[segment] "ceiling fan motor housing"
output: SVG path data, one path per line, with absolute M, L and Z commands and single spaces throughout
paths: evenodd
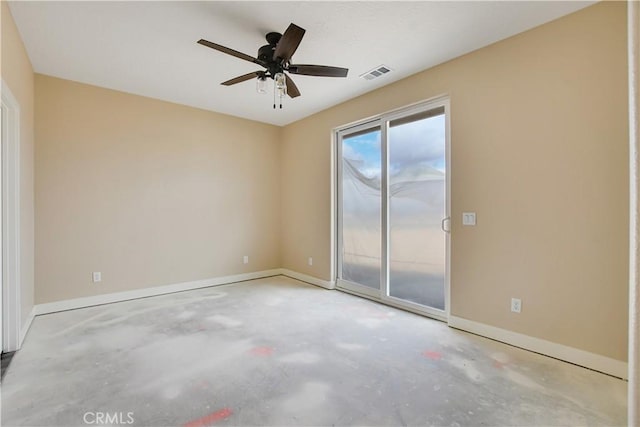
M 267 63 L 271 62 L 273 58 L 273 54 L 275 50 L 275 45 L 265 45 L 261 47 L 260 47 L 258 51 L 258 55 L 257 58 L 261 61 Z

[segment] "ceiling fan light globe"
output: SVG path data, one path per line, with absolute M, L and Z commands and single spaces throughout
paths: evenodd
M 263 77 L 259 76 L 256 81 L 256 92 L 260 94 L 266 94 L 267 92 L 267 82 L 266 77 Z
M 275 74 L 274 79 L 275 83 L 275 87 L 280 97 L 281 96 L 285 96 L 287 93 L 286 82 L 286 78 L 284 74 L 285 73 L 280 72 Z

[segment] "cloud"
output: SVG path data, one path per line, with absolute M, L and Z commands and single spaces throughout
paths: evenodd
M 362 154 L 361 153 L 357 151 L 357 149 L 350 144 L 346 142 L 345 142 L 342 147 L 342 154 L 343 158 L 353 161 L 359 161 L 363 160 Z
M 422 165 L 443 171 L 445 167 L 445 119 L 444 114 L 426 119 L 404 124 L 390 128 L 389 133 L 390 146 L 389 151 L 389 161 L 391 175 L 409 167 L 414 167 Z
M 446 167 L 445 116 L 441 115 L 389 127 L 389 159 L 390 185 L 405 182 L 419 181 L 437 179 L 443 179 Z M 342 144 L 342 156 L 361 174 L 368 179 L 381 178 L 381 133 L 378 129 L 367 133 L 345 138 Z
M 379 129 L 369 133 L 349 138 L 344 138 L 342 146 L 342 155 L 344 159 L 349 160 L 352 165 L 357 168 L 359 172 L 369 178 L 380 177 L 381 173 L 381 156 L 380 141 L 381 135 Z

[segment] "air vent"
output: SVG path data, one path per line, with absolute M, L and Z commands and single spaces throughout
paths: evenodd
M 384 65 L 381 65 L 359 76 L 362 78 L 366 80 L 372 80 L 388 73 L 393 70 L 388 67 Z

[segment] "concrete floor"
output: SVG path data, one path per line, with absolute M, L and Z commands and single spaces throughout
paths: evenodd
M 270 278 L 36 317 L 22 349 L 15 355 L 2 384 L 2 426 L 78 426 L 96 423 L 96 415 L 103 424 L 147 426 L 266 425 L 332 425 L 413 426 L 436 425 L 624 425 L 626 421 L 626 382 L 576 366 L 449 328 L 445 324 L 336 291 L 329 291 L 282 277 Z

